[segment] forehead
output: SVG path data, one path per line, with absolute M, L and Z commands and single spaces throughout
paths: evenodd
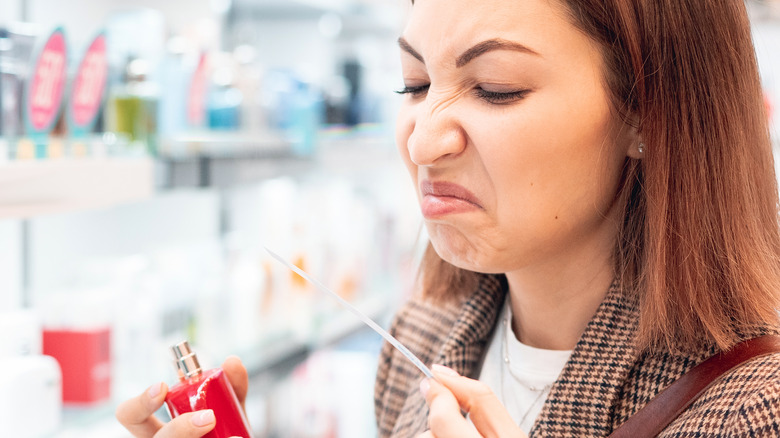
M 486 39 L 501 38 L 519 42 L 541 53 L 554 51 L 556 45 L 588 44 L 590 41 L 573 23 L 567 8 L 560 0 L 415 0 L 407 26 L 403 33 L 404 38 L 426 57 L 445 55 L 455 56 L 467 46 Z

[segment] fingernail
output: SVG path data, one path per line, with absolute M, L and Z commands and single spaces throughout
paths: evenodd
M 215 421 L 214 414 L 212 410 L 204 410 L 194 414 L 191 419 L 192 424 L 197 427 L 201 427 L 209 425 Z
M 435 365 L 432 365 L 432 369 L 434 372 L 438 372 L 445 375 L 454 376 L 459 376 L 459 374 L 454 370 L 448 367 L 441 365 L 437 364 L 433 364 Z
M 421 380 L 420 385 L 420 390 L 423 396 L 427 398 L 427 394 L 430 389 L 430 383 L 428 378 L 426 378 Z
M 161 383 L 157 383 L 150 386 L 147 391 L 147 395 L 152 399 L 156 398 L 160 393 L 161 391 L 162 383 L 160 382 Z

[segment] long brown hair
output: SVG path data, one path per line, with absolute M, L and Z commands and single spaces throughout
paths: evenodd
M 605 83 L 611 93 L 613 108 L 627 120 L 635 122 L 645 145 L 643 160 L 626 159 L 618 201 L 623 213 L 615 249 L 615 271 L 626 293 L 638 294 L 641 312 L 638 346 L 643 349 L 691 350 L 704 343 L 714 343 L 724 350 L 739 340 L 740 332 L 754 326 L 777 326 L 780 297 L 780 228 L 777 186 L 768 127 L 749 21 L 743 0 L 563 0 L 575 24 L 601 46 L 606 68 Z M 423 287 L 427 296 L 437 298 L 461 296 L 474 290 L 479 274 L 461 270 L 440 259 L 429 245 L 421 267 Z

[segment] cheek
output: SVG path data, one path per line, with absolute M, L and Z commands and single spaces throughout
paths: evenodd
M 623 161 L 615 136 L 616 125 L 604 95 L 588 96 L 588 102 L 574 101 L 567 95 L 551 95 L 540 96 L 535 102 L 514 114 L 507 115 L 507 120 L 495 119 L 491 121 L 486 119 L 474 124 L 474 133 L 480 132 L 481 141 L 474 141 L 481 149 L 480 154 L 489 173 L 494 179 L 498 193 L 507 193 L 531 195 L 536 192 L 550 190 L 565 197 L 569 190 L 577 191 L 593 184 L 601 185 L 604 179 L 611 179 L 615 165 Z M 552 203 L 556 199 L 546 199 Z
M 505 120 L 497 127 L 498 120 L 476 122 L 472 131 L 474 143 L 481 149 L 479 154 L 496 195 L 495 216 L 498 229 L 505 238 L 527 243 L 570 238 L 569 232 L 585 232 L 579 225 L 590 227 L 606 216 L 613 203 L 625 154 L 621 155 L 615 134 L 617 128 L 606 101 L 587 105 L 580 103 L 567 111 L 560 99 L 541 99 L 514 116 L 511 122 Z M 594 100 L 604 96 L 593 96 Z

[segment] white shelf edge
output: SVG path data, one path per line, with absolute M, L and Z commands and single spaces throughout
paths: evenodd
M 121 203 L 141 200 L 152 195 L 154 188 L 154 164 L 150 158 L 112 158 L 103 158 L 63 159 L 42 161 L 10 161 L 0 164 L 0 219 L 21 219 L 42 215 L 105 207 Z

